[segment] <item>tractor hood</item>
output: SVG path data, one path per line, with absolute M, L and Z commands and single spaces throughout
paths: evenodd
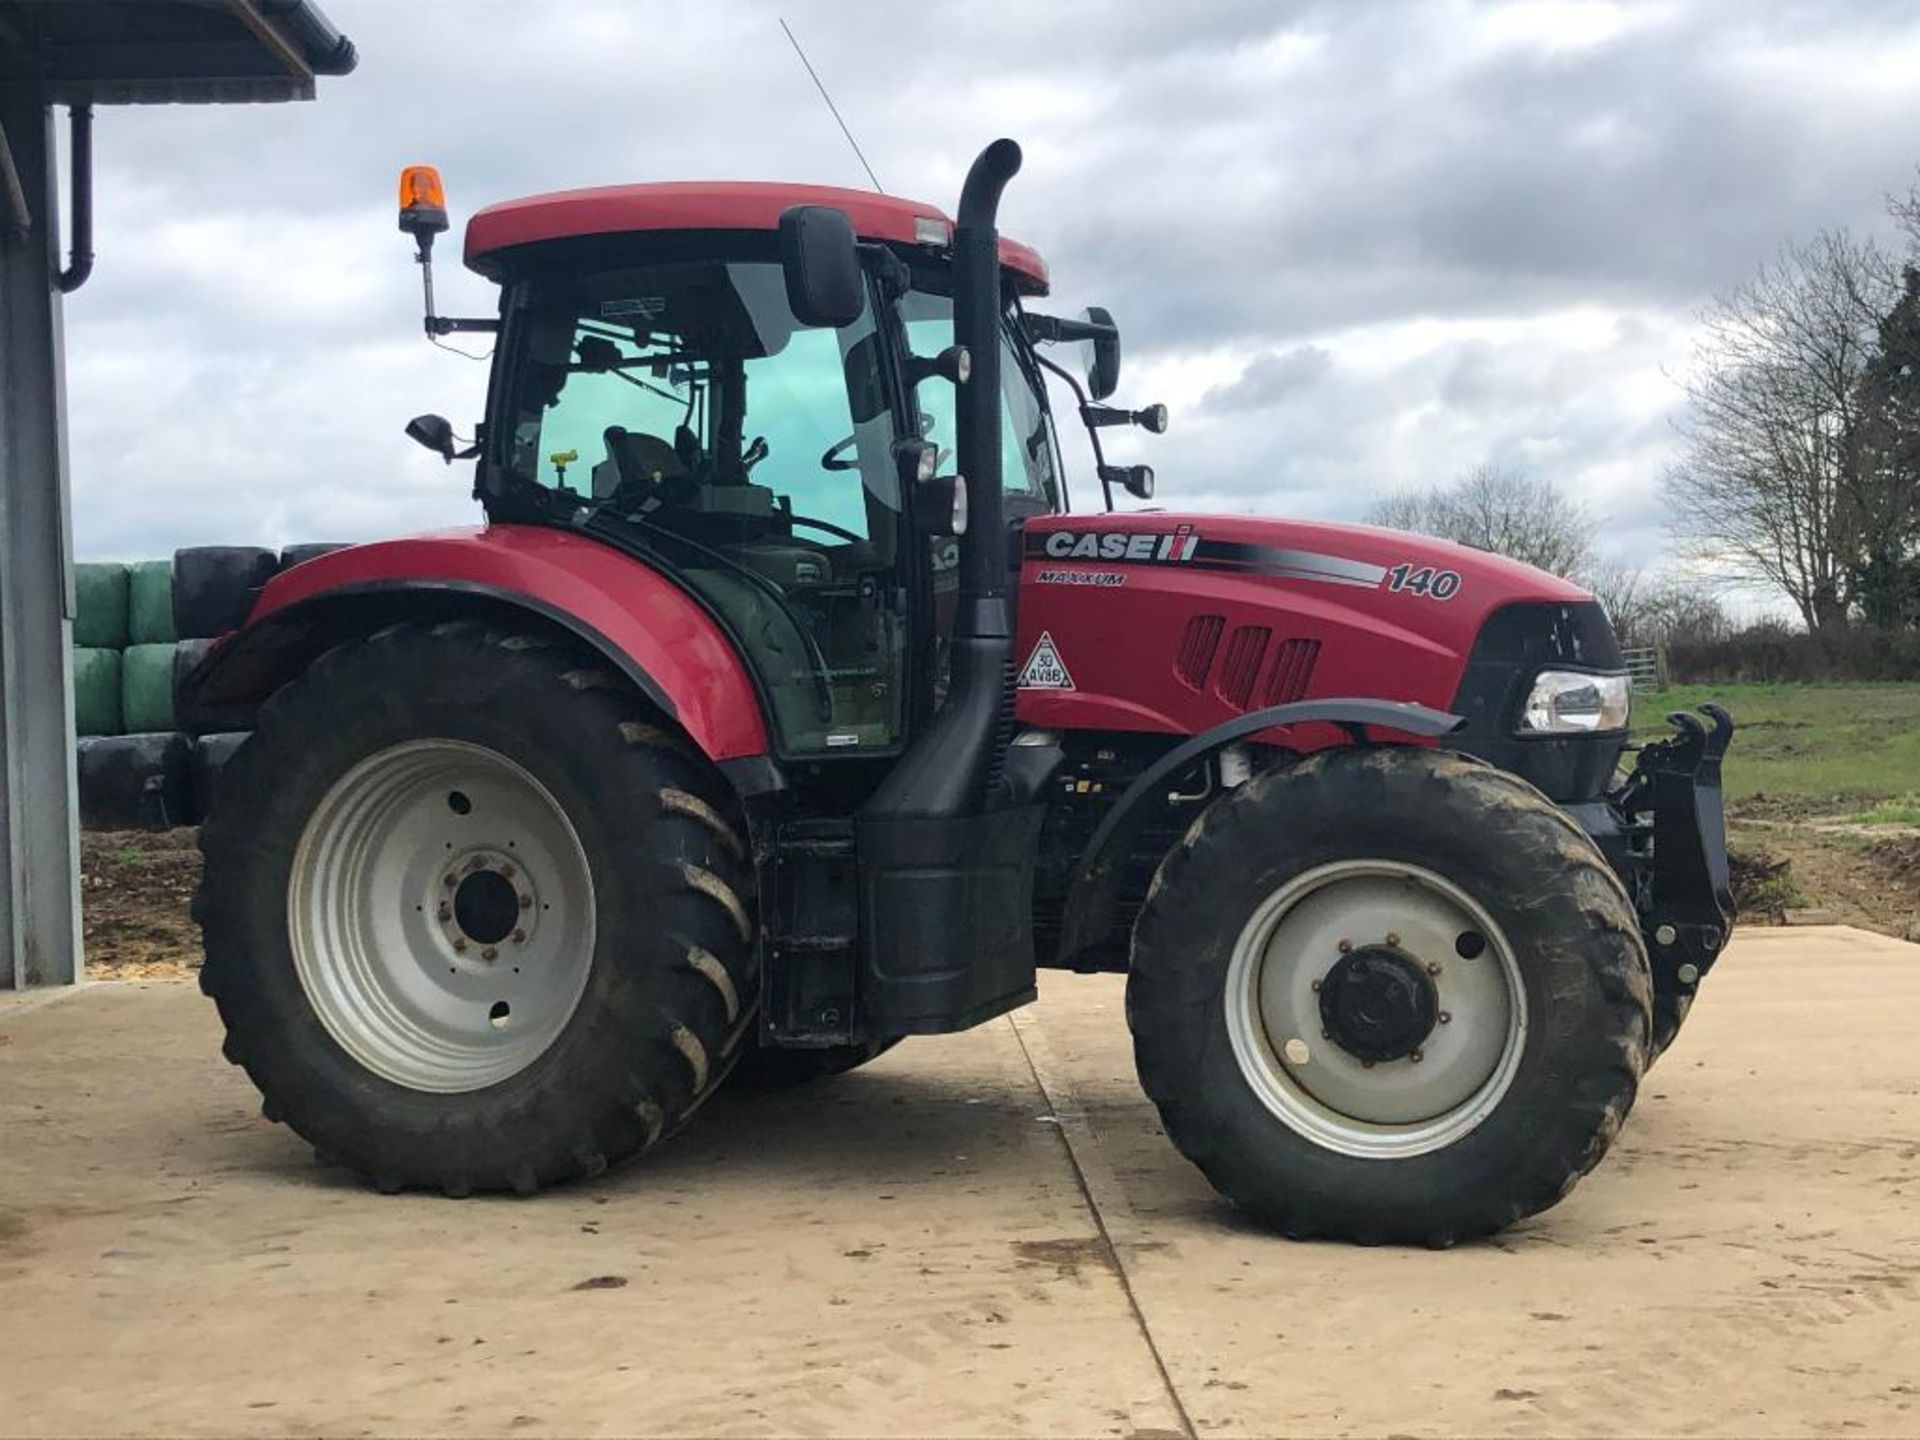
M 1375 527 L 1262 517 L 1137 512 L 1037 518 L 1024 526 L 1016 662 L 1021 668 L 1018 714 L 1028 723 L 1076 728 L 1116 728 L 1195 733 L 1251 709 L 1315 696 L 1369 696 L 1451 708 L 1480 633 L 1494 613 L 1522 604 L 1569 615 L 1580 633 L 1595 636 L 1590 663 L 1599 669 L 1618 664 L 1618 652 L 1589 592 L 1530 566 L 1440 540 Z

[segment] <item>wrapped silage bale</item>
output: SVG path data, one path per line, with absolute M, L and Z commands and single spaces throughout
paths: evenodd
M 76 730 L 81 736 L 118 736 L 124 729 L 122 706 L 122 651 L 114 648 L 76 646 L 72 653 L 72 667 Z
M 76 604 L 73 628 L 73 643 L 77 646 L 100 649 L 120 649 L 128 643 L 129 576 L 128 566 L 119 563 L 85 562 L 75 566 L 74 575 Z

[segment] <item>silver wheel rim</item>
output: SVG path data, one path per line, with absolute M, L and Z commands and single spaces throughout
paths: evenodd
M 288 900 L 289 935 L 298 978 L 315 1013 L 335 1041 L 363 1067 L 387 1080 L 418 1092 L 459 1093 L 495 1085 L 528 1067 L 553 1044 L 579 1005 L 591 967 L 595 937 L 594 893 L 587 858 L 573 826 L 552 794 L 524 768 L 490 748 L 454 740 L 423 740 L 400 744 L 367 757 L 334 784 L 308 820 L 294 857 Z
M 1328 1150 L 1365 1158 L 1405 1158 L 1437 1151 L 1459 1140 L 1495 1110 L 1511 1085 L 1525 1047 L 1527 1008 L 1519 967 L 1506 937 L 1483 907 L 1453 883 L 1422 867 L 1386 860 L 1352 860 L 1321 866 L 1295 877 L 1262 902 L 1242 929 L 1230 962 L 1225 997 L 1229 1037 L 1242 1074 L 1269 1111 L 1299 1134 Z M 1344 1050 L 1325 1030 L 1318 987 L 1346 952 L 1369 945 L 1388 945 L 1417 962 L 1430 978 L 1442 1017 L 1409 1057 L 1369 1064 Z

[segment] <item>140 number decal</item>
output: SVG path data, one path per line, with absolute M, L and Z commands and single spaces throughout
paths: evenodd
M 1385 583 L 1390 592 L 1404 592 L 1438 601 L 1447 601 L 1459 592 L 1462 577 L 1452 570 L 1437 570 L 1431 566 L 1415 567 L 1405 562 L 1388 570 Z

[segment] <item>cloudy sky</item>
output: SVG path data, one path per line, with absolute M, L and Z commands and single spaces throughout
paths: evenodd
M 394 222 L 394 175 L 410 161 L 441 166 L 458 223 L 479 204 L 548 188 L 668 178 L 786 178 L 858 185 L 864 178 L 778 28 L 788 17 L 889 190 L 951 206 L 971 153 L 1000 133 L 1022 141 L 1028 160 L 1003 209 L 1003 227 L 1048 255 L 1060 309 L 1107 303 L 1127 340 L 1126 400 L 1171 404 L 1172 431 L 1122 444 L 1155 465 L 1166 505 L 1358 519 L 1380 493 L 1441 483 L 1483 460 L 1519 464 L 1587 499 L 1619 555 L 1657 559 L 1668 524 L 1658 496 L 1697 307 L 1788 241 L 1830 224 L 1880 230 L 1884 195 L 1913 183 L 1920 141 L 1920 8 L 1900 0 L 1302 0 L 1049 0 L 778 0 L 322 0 L 361 51 L 361 67 L 302 106 L 106 109 L 96 123 L 98 269 L 67 307 L 76 545 L 83 558 L 155 556 L 183 544 L 358 539 L 468 520 L 465 466 L 450 471 L 400 433 L 411 414 L 438 410 L 464 431 L 480 410 L 486 367 L 433 348 L 419 335 L 417 273 Z M 442 245 L 441 309 L 488 315 L 494 295 Z M 1070 470 L 1089 494 L 1082 437 L 1063 427 Z

